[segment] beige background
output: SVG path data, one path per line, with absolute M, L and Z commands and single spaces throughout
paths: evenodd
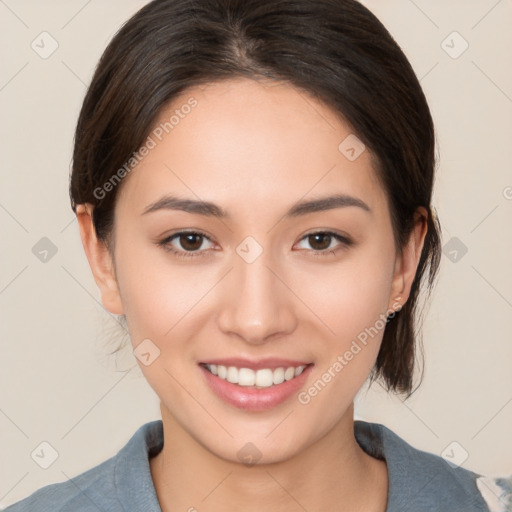
M 2 225 L 0 291 L 1 324 L 0 413 L 0 504 L 5 506 L 50 483 L 68 479 L 115 454 L 142 423 L 159 417 L 158 402 L 137 368 L 123 373 L 106 354 L 119 330 L 98 302 L 99 295 L 83 252 L 67 191 L 73 132 L 80 105 L 98 59 L 119 25 L 146 2 L 142 0 L 43 1 L 0 0 L 1 66 L 0 76 L 1 158 L 0 221 Z M 410 59 L 429 100 L 437 129 L 441 159 L 434 200 L 442 223 L 445 244 L 454 236 L 468 251 L 454 263 L 454 246 L 448 246 L 424 331 L 426 373 L 422 386 L 408 402 L 386 395 L 379 386 L 358 395 L 357 417 L 385 424 L 416 447 L 438 454 L 447 453 L 464 460 L 462 466 L 486 474 L 512 473 L 512 339 L 512 67 L 512 0 L 365 0 L 365 4 L 383 21 Z M 30 456 L 46 440 L 59 455 L 49 469 L 42 469 Z M 58 250 L 42 263 L 31 250 L 45 236 Z M 38 36 L 46 30 L 59 46 L 46 60 L 31 48 L 45 37 L 46 52 L 52 47 L 50 36 Z M 135 365 L 128 350 L 117 364 L 121 370 Z M 463 47 L 465 39 L 470 46 L 459 57 L 453 58 Z

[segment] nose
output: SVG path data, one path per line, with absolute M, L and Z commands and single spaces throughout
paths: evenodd
M 265 343 L 272 336 L 277 337 L 289 334 L 297 327 L 298 317 L 295 310 L 298 302 L 286 281 L 264 251 L 252 264 L 247 262 L 235 255 L 234 267 L 229 274 L 222 290 L 222 295 L 219 299 L 218 325 L 221 331 L 229 336 L 237 335 L 248 343 L 255 344 Z

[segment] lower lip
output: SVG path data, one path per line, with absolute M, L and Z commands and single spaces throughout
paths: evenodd
M 229 404 L 241 409 L 252 411 L 261 411 L 268 410 L 281 404 L 299 390 L 304 385 L 314 364 L 309 364 L 300 375 L 280 384 L 260 389 L 240 386 L 229 382 L 214 375 L 200 364 L 199 367 L 203 373 L 208 384 L 215 394 Z

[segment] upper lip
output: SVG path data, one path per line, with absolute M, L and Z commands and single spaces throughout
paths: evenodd
M 254 370 L 262 369 L 266 368 L 274 370 L 281 367 L 285 368 L 293 366 L 294 367 L 305 366 L 311 363 L 311 362 L 300 361 L 291 359 L 273 358 L 267 358 L 256 360 L 251 360 L 239 357 L 237 358 L 208 359 L 200 362 L 200 364 L 212 364 L 226 366 L 226 367 L 233 366 L 239 368 L 248 368 Z

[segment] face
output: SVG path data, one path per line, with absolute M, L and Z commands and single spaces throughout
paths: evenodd
M 381 342 L 385 317 L 400 295 L 405 301 L 417 262 L 417 247 L 404 256 L 395 248 L 387 198 L 376 177 L 369 152 L 356 145 L 350 128 L 327 107 L 289 85 L 238 79 L 187 90 L 156 121 L 147 154 L 123 182 L 116 202 L 114 236 L 115 280 L 98 279 L 100 270 L 94 269 L 106 308 L 126 317 L 133 346 L 144 375 L 161 400 L 162 408 L 192 437 L 211 452 L 227 460 L 239 461 L 239 448 L 249 441 L 260 450 L 263 463 L 287 459 L 320 439 L 344 418 L 375 362 Z M 338 195 L 338 201 L 320 201 Z M 170 196 L 190 203 L 170 201 Z M 218 364 L 208 370 L 203 363 Z

